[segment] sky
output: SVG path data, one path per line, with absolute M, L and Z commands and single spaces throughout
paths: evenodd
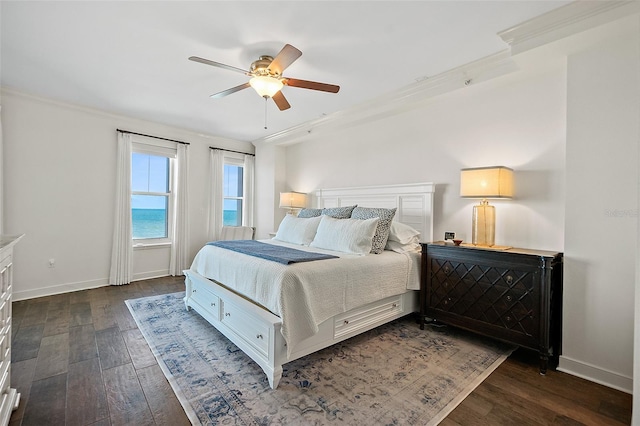
M 167 193 L 169 189 L 168 163 L 169 161 L 168 157 L 155 156 L 147 154 L 132 153 L 132 191 L 159 192 Z M 132 195 L 132 209 L 166 209 L 166 197 L 162 196 L 146 196 Z
M 132 191 L 157 192 L 165 193 L 169 191 L 169 181 L 168 164 L 169 158 L 140 153 L 132 153 Z M 242 180 L 239 181 L 238 177 L 242 170 L 242 166 L 225 165 L 223 188 L 224 196 L 242 196 Z M 132 195 L 132 209 L 166 209 L 166 197 L 162 196 Z M 236 204 L 236 200 L 225 200 L 224 206 L 224 210 L 237 210 Z

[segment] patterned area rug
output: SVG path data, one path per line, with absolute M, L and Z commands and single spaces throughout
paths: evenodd
M 400 319 L 285 365 L 283 376 L 276 391 L 270 388 L 265 374 L 253 361 L 194 311 L 185 311 L 183 292 L 125 301 L 192 423 L 196 424 L 271 425 L 321 425 L 338 423 L 349 425 L 429 425 L 438 423 L 496 368 L 501 364 L 512 351 L 512 347 L 449 328 L 426 327 L 422 331 L 411 318 Z

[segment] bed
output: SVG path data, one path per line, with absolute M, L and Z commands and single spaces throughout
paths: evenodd
M 282 376 L 284 364 L 418 310 L 420 252 L 399 253 L 387 250 L 379 254 L 352 255 L 316 247 L 308 247 L 275 240 L 265 240 L 260 242 L 305 251 L 330 255 L 335 258 L 286 265 L 207 244 L 198 252 L 190 269 L 185 271 L 185 307 L 196 311 L 258 364 L 266 374 L 270 387 L 275 390 Z M 433 232 L 433 198 L 435 185 L 431 183 L 327 189 L 314 192 L 315 207 L 328 209 L 356 205 L 371 208 L 397 209 L 393 221 L 408 225 L 420 232 L 420 241 L 431 241 Z

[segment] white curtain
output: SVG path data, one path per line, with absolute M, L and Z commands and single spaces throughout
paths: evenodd
M 131 206 L 131 192 L 130 194 L 131 175 L 132 135 L 128 133 L 117 132 L 118 137 L 117 160 L 116 193 L 113 238 L 109 284 L 114 285 L 121 285 L 130 283 L 132 279 L 132 229 Z
M 244 209 L 242 212 L 242 224 L 245 226 L 253 226 L 253 208 L 254 190 L 255 184 L 254 180 L 256 159 L 253 155 L 244 155 Z
M 223 215 L 222 217 L 223 206 L 224 154 L 221 150 L 210 149 L 210 174 L 209 181 L 211 185 L 209 205 L 208 238 L 209 241 L 214 241 L 219 239 L 221 229 L 223 222 Z
M 174 202 L 174 211 L 173 232 L 170 259 L 170 272 L 172 276 L 182 275 L 184 269 L 188 269 L 188 251 L 189 247 L 188 234 L 189 233 L 188 224 L 188 145 L 182 144 L 178 144 L 177 148 L 176 165 L 174 176 L 174 185 L 173 185 L 175 197 Z

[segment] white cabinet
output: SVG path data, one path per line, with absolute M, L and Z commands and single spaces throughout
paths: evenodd
M 20 394 L 14 389 L 10 387 L 11 351 L 11 317 L 12 287 L 13 281 L 12 273 L 13 247 L 22 236 L 12 237 L 3 235 L 0 239 L 0 425 L 4 426 L 8 424 L 11 416 L 11 412 L 18 406 Z

